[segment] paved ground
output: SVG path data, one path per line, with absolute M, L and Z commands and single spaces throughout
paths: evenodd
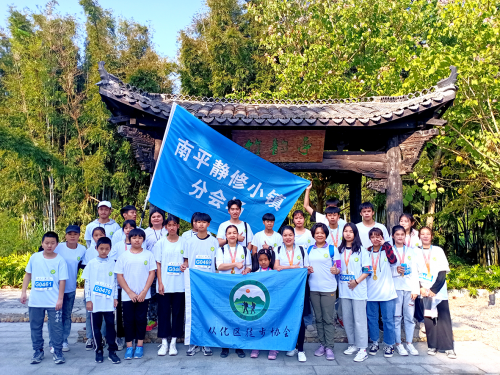
M 246 359 L 240 359 L 232 352 L 226 360 L 219 357 L 220 349 L 216 349 L 214 357 L 205 357 L 198 352 L 195 357 L 185 357 L 185 346 L 178 344 L 179 355 L 174 357 L 160 357 L 156 356 L 157 344 L 145 344 L 145 359 L 126 361 L 114 366 L 109 360 L 97 365 L 94 361 L 94 352 L 85 350 L 83 343 L 76 343 L 77 331 L 84 326 L 80 323 L 73 324 L 70 340 L 70 352 L 65 353 L 66 363 L 57 367 L 53 362 L 47 348 L 45 358 L 40 365 L 30 365 L 29 360 L 32 354 L 29 325 L 25 323 L 0 323 L 0 336 L 4 344 L 0 358 L 0 367 L 2 374 L 19 375 L 31 373 L 42 374 L 94 374 L 119 375 L 132 374 L 136 375 L 147 374 L 216 374 L 227 373 L 228 369 L 236 375 L 253 374 L 287 375 L 302 374 L 382 374 L 386 375 L 397 374 L 420 374 L 437 373 L 442 374 L 473 373 L 482 374 L 486 373 L 500 374 L 500 352 L 480 342 L 456 342 L 457 360 L 450 360 L 443 353 L 431 358 L 426 353 L 426 343 L 416 343 L 420 356 L 401 357 L 395 354 L 393 358 L 385 359 L 381 353 L 361 363 L 354 363 L 351 356 L 341 354 L 347 344 L 337 344 L 335 348 L 336 360 L 329 362 L 323 357 L 314 357 L 313 352 L 318 344 L 306 344 L 307 363 L 299 363 L 296 358 L 288 358 L 281 352 L 276 361 L 267 361 L 267 351 L 257 359 L 250 359 L 248 351 Z M 47 333 L 45 326 L 46 345 L 48 344 Z M 123 359 L 124 352 L 120 351 L 119 356 Z

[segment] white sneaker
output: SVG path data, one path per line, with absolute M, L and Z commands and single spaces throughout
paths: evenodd
M 70 350 L 68 343 L 63 343 L 62 350 L 64 352 L 69 352 Z
M 357 347 L 354 345 L 350 345 L 344 352 L 345 355 L 351 355 L 357 353 L 358 351 Z
M 402 343 L 398 344 L 400 345 L 395 345 L 395 347 L 399 355 L 404 356 L 408 356 L 408 353 L 404 347 Z
M 167 353 L 168 349 L 167 345 L 161 344 L 159 345 L 158 356 L 165 356 Z
M 412 343 L 408 343 L 407 345 L 407 349 L 410 354 L 415 356 L 419 355 L 419 353 L 413 345 Z
M 172 339 L 171 344 L 170 342 L 169 355 L 172 356 L 176 356 L 178 353 L 176 346 L 176 339 Z
M 296 348 L 292 350 L 287 352 L 286 355 L 286 356 L 291 357 L 295 356 L 298 352 L 299 353 L 298 349 Z
M 198 352 L 200 351 L 200 347 L 196 345 L 190 345 L 187 351 L 187 356 L 193 356 Z
M 367 353 L 365 349 L 360 349 L 354 359 L 355 362 L 361 362 L 367 359 L 368 357 Z
M 306 362 L 307 358 L 306 357 L 305 352 L 298 352 L 298 361 L 301 362 Z
M 50 347 L 50 353 L 53 354 L 55 353 L 53 352 L 55 352 L 53 347 Z

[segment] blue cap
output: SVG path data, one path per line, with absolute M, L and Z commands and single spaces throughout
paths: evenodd
M 80 227 L 77 225 L 69 225 L 66 229 L 66 234 L 70 232 L 74 232 L 78 233 L 82 232 L 80 230 Z

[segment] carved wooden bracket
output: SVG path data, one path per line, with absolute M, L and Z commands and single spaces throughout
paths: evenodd
M 401 150 L 402 158 L 401 165 L 401 169 L 400 173 L 404 174 L 412 172 L 413 167 L 418 160 L 422 151 L 423 147 L 425 143 L 439 134 L 439 129 L 430 129 L 424 130 L 417 131 L 410 135 L 405 135 L 400 139 L 404 141 L 399 145 Z
M 367 187 L 370 189 L 377 191 L 381 193 L 385 193 L 387 188 L 387 179 L 382 179 L 378 180 L 371 180 L 367 182 Z
M 140 166 L 141 170 L 145 171 L 149 173 L 153 173 L 155 168 L 155 142 L 155 137 L 145 131 L 133 127 L 125 126 L 118 126 L 118 133 L 129 140 L 135 157 Z

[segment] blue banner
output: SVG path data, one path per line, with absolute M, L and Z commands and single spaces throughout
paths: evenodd
M 151 185 L 149 195 L 149 201 L 156 206 L 189 222 L 193 212 L 204 212 L 210 214 L 212 220 L 209 230 L 216 233 L 219 225 L 230 218 L 227 208 L 228 201 L 237 197 L 244 203 L 240 219 L 249 223 L 255 233 L 264 229 L 262 221 L 263 214 L 270 212 L 276 216 L 275 230 L 277 230 L 309 182 L 276 166 L 245 149 L 211 128 L 178 105 L 174 104 L 172 109 Z
M 307 269 L 301 269 L 252 273 L 247 275 L 234 275 L 210 273 L 189 269 L 185 271 L 186 299 L 186 319 L 185 344 L 215 347 L 288 351 L 295 348 L 302 317 Z

